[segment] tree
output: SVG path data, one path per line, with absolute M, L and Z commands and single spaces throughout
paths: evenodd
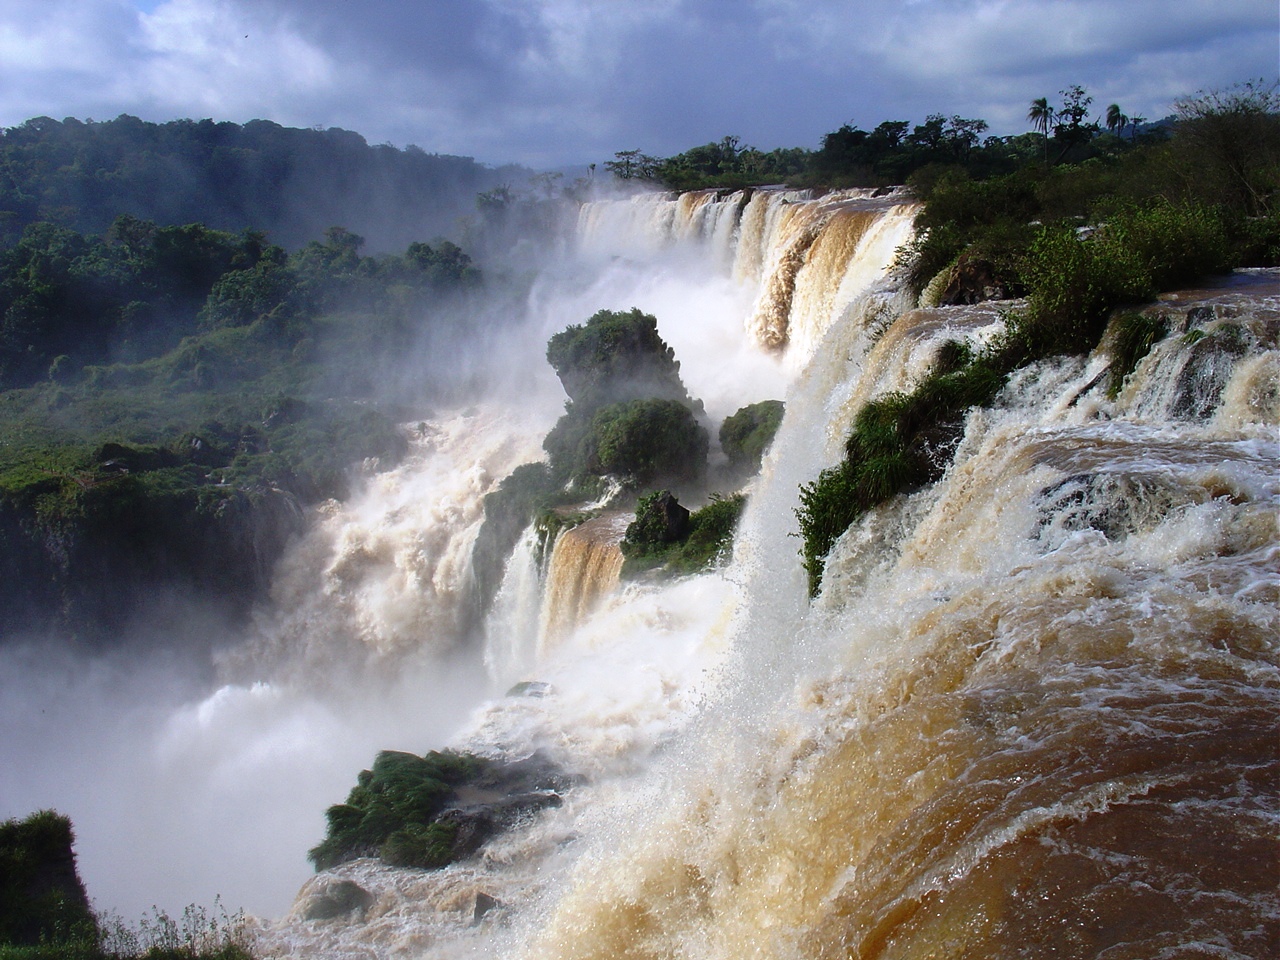
M 615 152 L 615 160 L 605 162 L 605 167 L 618 178 L 623 180 L 640 179 L 652 179 L 659 162 L 656 158 L 643 154 L 639 149 Z
M 1183 163 L 1179 168 L 1196 173 L 1194 180 L 1187 181 L 1190 188 L 1213 191 L 1209 199 L 1227 204 L 1248 216 L 1264 215 L 1274 211 L 1280 188 L 1280 85 L 1259 80 L 1235 85 L 1227 90 L 1202 92 L 1174 104 L 1179 123 L 1174 134 L 1174 148 Z
M 1097 123 L 1086 123 L 1089 107 L 1093 99 L 1082 86 L 1075 84 L 1059 92 L 1064 98 L 1062 107 L 1057 113 L 1058 123 L 1055 127 L 1055 138 L 1064 144 L 1058 158 L 1060 162 L 1073 147 L 1086 143 L 1097 133 L 1098 127 Z
M 1105 123 L 1108 131 L 1118 136 L 1122 134 L 1126 126 L 1130 123 L 1130 119 L 1122 112 L 1118 104 L 1112 103 L 1107 108 L 1105 119 Z
M 1044 138 L 1045 161 L 1048 161 L 1048 130 L 1054 123 L 1056 119 L 1055 112 L 1048 102 L 1047 98 L 1042 97 L 1033 100 L 1027 118 L 1032 124 L 1034 130 L 1039 130 Z

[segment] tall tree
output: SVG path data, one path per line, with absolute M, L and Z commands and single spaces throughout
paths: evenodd
M 1105 124 L 1109 132 L 1118 136 L 1122 134 L 1126 126 L 1130 123 L 1130 119 L 1122 111 L 1118 104 L 1113 103 L 1108 106 L 1105 117 Z
M 1095 135 L 1098 129 L 1098 123 L 1087 123 L 1089 107 L 1093 99 L 1082 86 L 1075 84 L 1059 92 L 1063 97 L 1063 104 L 1057 115 L 1057 124 L 1055 128 L 1055 138 L 1064 144 L 1058 158 L 1059 163 L 1074 146 L 1086 143 Z
M 1027 118 L 1032 124 L 1034 130 L 1039 130 L 1044 138 L 1045 161 L 1048 161 L 1048 130 L 1054 123 L 1056 119 L 1056 113 L 1044 96 L 1033 100 Z

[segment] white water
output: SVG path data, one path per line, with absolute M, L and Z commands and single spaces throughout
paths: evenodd
M 1047 364 L 1017 376 L 994 409 L 973 414 L 953 468 L 938 486 L 890 504 L 851 529 L 833 551 L 823 594 L 810 605 L 793 535 L 799 486 L 839 458 L 848 426 L 862 402 L 918 379 L 945 338 L 986 339 L 1001 322 L 992 308 L 942 308 L 884 322 L 906 305 L 875 285 L 911 212 L 869 199 L 870 223 L 849 215 L 850 197 L 805 205 L 800 195 L 698 196 L 585 207 L 580 259 L 534 287 L 524 364 L 537 365 L 546 336 L 603 308 L 652 311 L 714 425 L 745 402 L 786 395 L 789 413 L 750 497 L 732 564 L 720 573 L 616 590 L 548 644 L 532 543 L 518 548 L 486 625 L 483 659 L 465 651 L 456 606 L 480 496 L 516 464 L 532 457 L 559 404 L 553 381 L 516 403 L 437 417 L 406 467 L 372 478 L 364 497 L 331 508 L 279 579 L 277 601 L 253 645 L 230 659 L 239 681 L 179 704 L 138 702 L 131 756 L 92 736 L 81 748 L 90 770 L 121 765 L 136 777 L 97 808 L 83 785 L 67 789 L 89 890 L 109 906 L 223 900 L 277 916 L 306 877 L 305 849 L 323 836 L 323 808 L 341 799 L 379 748 L 423 752 L 446 744 L 508 758 L 540 749 L 587 779 L 556 808 L 490 845 L 480 858 L 436 872 L 396 871 L 364 861 L 336 868 L 378 897 L 361 921 L 303 921 L 297 913 L 260 927 L 264 947 L 301 956 L 802 957 L 863 956 L 1092 956 L 1079 916 L 1126 933 L 1136 958 L 1202 940 L 1209 955 L 1261 957 L 1276 935 L 1273 874 L 1254 840 L 1276 836 L 1277 489 L 1276 284 L 1217 296 L 1207 333 L 1232 322 L 1247 332 L 1244 356 L 1206 358 L 1212 386 L 1176 387 L 1190 350 L 1177 325 L 1111 402 L 1092 383 L 1106 358 Z M 142 848 L 140 877 L 123 878 L 119 866 L 145 835 L 192 836 L 211 838 L 185 856 L 175 839 Z M 1187 916 L 1185 934 L 1165 940 L 1137 928 L 1146 916 Z M 479 926 L 470 922 L 477 892 L 507 905 Z M 1212 868 L 1199 888 L 1185 879 L 1177 850 Z M 804 238 L 797 265 L 796 227 L 837 221 L 838 233 Z M 129 828 L 129 804 L 175 823 Z M 540 680 L 542 696 L 502 697 L 515 680 Z

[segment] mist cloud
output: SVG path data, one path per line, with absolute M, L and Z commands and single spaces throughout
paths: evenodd
M 1022 132 L 1028 101 L 1080 82 L 1102 103 L 1119 102 L 1130 115 L 1164 116 L 1177 96 L 1276 73 L 1277 9 L 1269 0 L 1246 0 L 1210 6 L 1190 0 L 922 0 L 900 3 L 883 0 L 661 0 L 623 5 L 607 0 L 447 0 L 409 5 L 389 0 L 169 0 L 131 3 L 126 0 L 5 0 L 0 15 L 0 124 L 12 125 L 34 115 L 110 118 L 124 111 L 157 120 L 207 116 L 241 122 L 259 117 L 294 126 L 343 126 L 375 142 L 414 143 L 428 150 L 538 165 L 599 161 L 627 147 L 664 155 L 732 133 L 759 147 L 816 146 L 822 134 L 851 119 L 867 127 L 889 117 L 920 122 L 928 112 L 984 117 L 996 133 Z

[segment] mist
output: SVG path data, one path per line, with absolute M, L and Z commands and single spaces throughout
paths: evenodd
M 325 808 L 342 800 L 380 749 L 425 753 L 474 734 L 512 678 L 486 667 L 483 633 L 470 611 L 469 551 L 483 517 L 482 498 L 519 464 L 542 459 L 541 440 L 562 411 L 565 395 L 544 357 L 548 336 L 601 310 L 637 307 L 658 317 L 660 333 L 674 349 L 690 394 L 704 402 L 710 431 L 742 404 L 784 395 L 786 374 L 777 360 L 743 343 L 742 318 L 750 312 L 752 292 L 694 245 L 652 251 L 645 262 L 574 249 L 571 238 L 552 231 L 539 253 L 528 245 L 485 264 L 491 280 L 483 291 L 441 302 L 422 316 L 413 349 L 378 368 L 374 394 L 402 415 L 408 453 L 394 467 L 368 462 L 353 475 L 351 495 L 308 509 L 305 531 L 288 545 L 271 576 L 271 591 L 245 622 L 220 620 L 202 607 L 174 597 L 162 622 L 141 620 L 92 650 L 65 637 L 0 647 L 0 708 L 8 734 L 0 751 L 7 774 L 0 791 L 0 817 L 53 807 L 73 819 L 80 872 L 96 908 L 133 922 L 154 906 L 176 917 L 186 905 L 220 903 L 264 918 L 282 915 L 311 871 L 306 852 L 325 836 Z M 577 708 L 589 719 L 646 697 L 617 690 L 616 660 L 578 656 L 577 673 L 596 671 L 595 695 Z M 347 355 L 330 367 L 335 383 L 366 361 Z M 608 620 L 580 644 L 604 646 Z M 693 650 L 690 635 L 675 631 L 672 650 Z M 619 618 L 659 616 L 623 606 Z M 645 649 L 630 653 L 640 671 Z

